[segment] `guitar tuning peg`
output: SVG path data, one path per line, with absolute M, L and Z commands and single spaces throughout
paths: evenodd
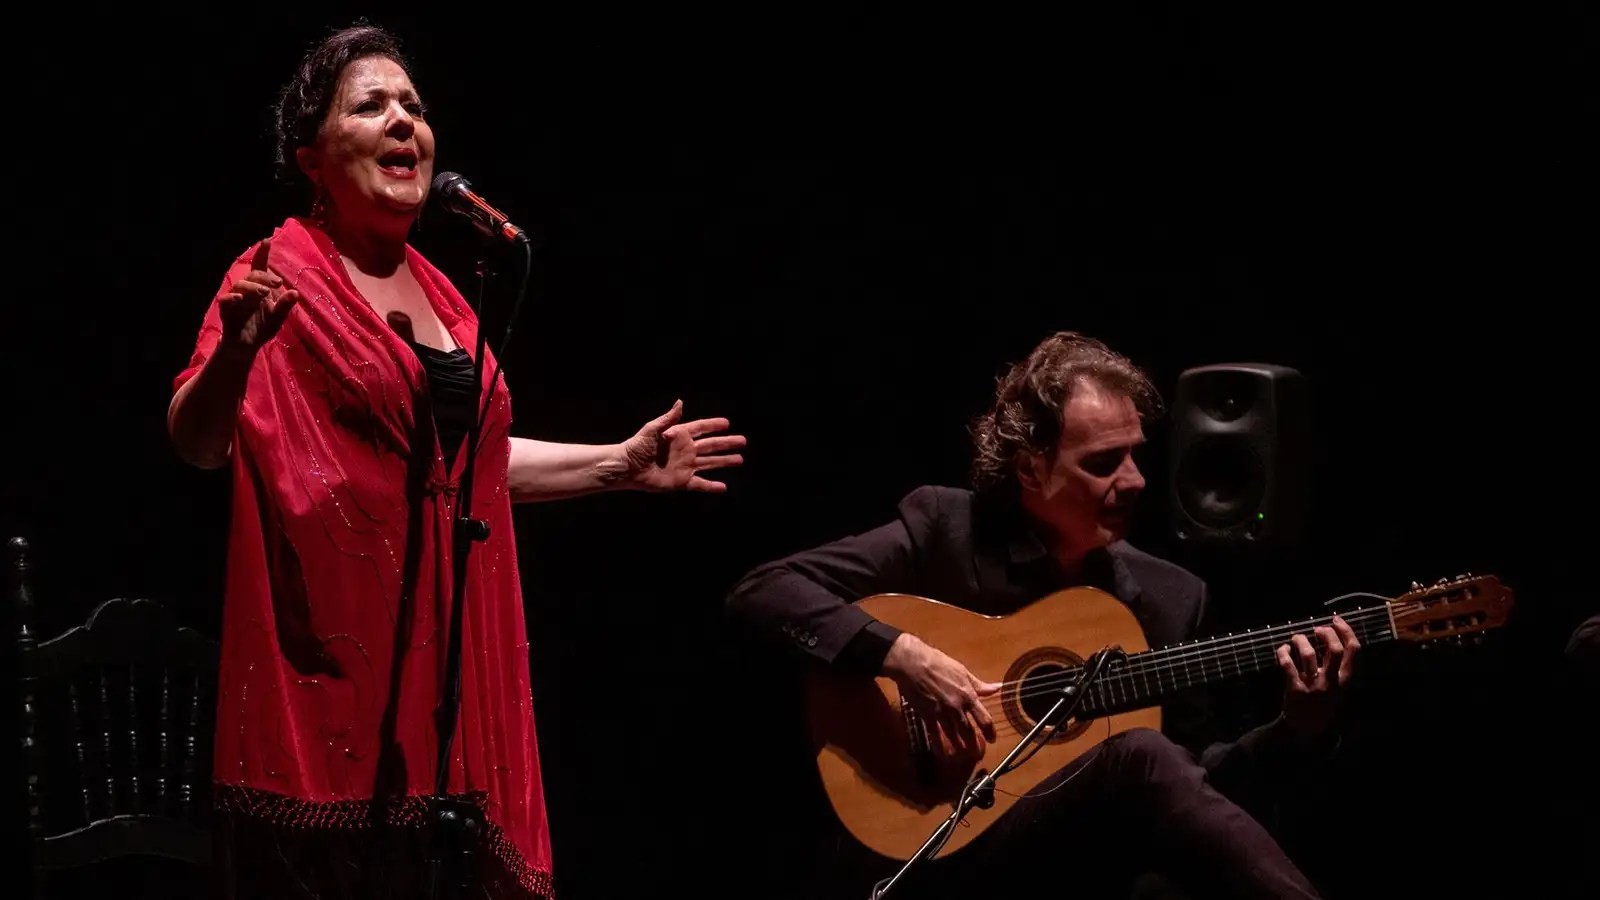
M 1422 586 L 1418 581 L 1413 580 L 1410 585 L 1410 590 L 1414 591 L 1421 590 Z

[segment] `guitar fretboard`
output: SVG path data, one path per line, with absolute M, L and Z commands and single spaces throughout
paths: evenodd
M 1128 656 L 1125 660 L 1110 662 L 1084 697 L 1080 718 L 1152 706 L 1173 693 L 1189 688 L 1277 668 L 1276 649 L 1297 633 L 1305 633 L 1310 640 L 1312 627 L 1332 623 L 1332 615 L 1239 634 L 1221 636 L 1153 649 Z M 1388 606 L 1380 605 L 1340 614 L 1364 646 L 1394 639 Z M 1312 642 L 1320 660 L 1324 649 L 1318 639 Z

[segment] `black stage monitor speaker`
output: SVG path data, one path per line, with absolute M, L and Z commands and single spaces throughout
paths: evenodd
M 1227 363 L 1186 369 L 1178 379 L 1173 404 L 1169 475 L 1170 505 L 1174 534 L 1180 541 L 1213 545 L 1295 545 L 1303 539 L 1308 517 L 1309 495 L 1310 412 L 1307 385 L 1300 371 L 1266 363 Z

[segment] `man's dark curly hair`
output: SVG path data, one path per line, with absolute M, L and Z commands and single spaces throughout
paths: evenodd
M 287 184 L 301 184 L 304 177 L 296 161 L 296 149 L 314 144 L 346 66 L 359 59 L 371 57 L 386 57 L 393 60 L 409 73 L 410 66 L 395 35 L 380 27 L 362 22 L 330 34 L 313 47 L 303 58 L 294 75 L 280 90 L 275 110 L 277 170 L 279 178 Z
M 1151 380 L 1139 367 L 1098 340 L 1071 331 L 1061 331 L 1043 340 L 1023 362 L 1015 364 L 998 380 L 993 407 L 973 422 L 974 457 L 971 472 L 972 487 L 981 495 L 1012 496 L 1017 489 L 1016 464 L 1021 451 L 1044 455 L 1054 450 L 1063 430 L 1063 413 L 1073 393 L 1085 384 L 1131 398 L 1143 419 L 1158 415 L 1163 404 Z

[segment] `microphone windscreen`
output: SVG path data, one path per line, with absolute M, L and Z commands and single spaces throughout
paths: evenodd
M 431 192 L 435 198 L 442 200 L 454 194 L 458 189 L 467 185 L 465 179 L 457 173 L 449 171 L 441 171 L 436 174 L 432 181 Z

